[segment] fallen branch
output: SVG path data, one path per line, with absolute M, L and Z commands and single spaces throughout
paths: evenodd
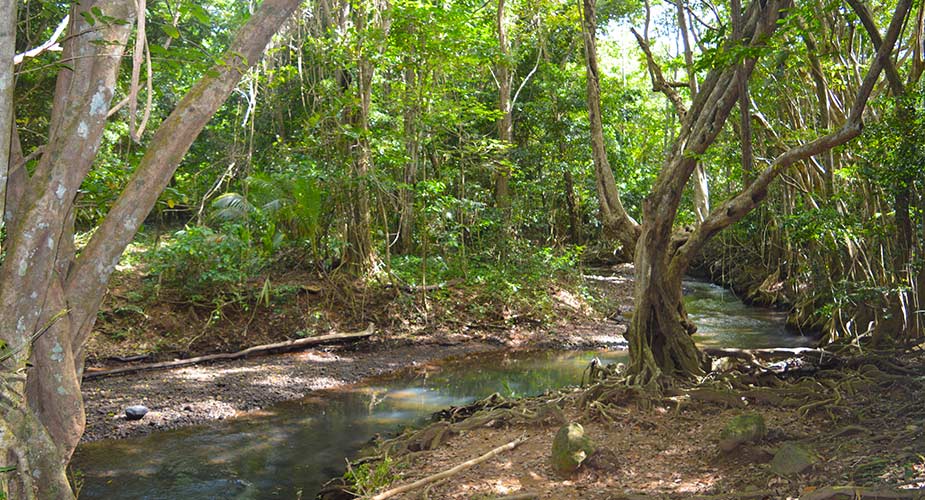
M 239 351 L 231 353 L 221 353 L 165 362 L 138 365 L 108 370 L 84 372 L 83 380 L 136 372 L 179 367 L 212 361 L 237 359 L 256 354 L 266 354 L 274 352 L 280 352 L 298 349 L 313 345 L 356 340 L 369 337 L 374 334 L 375 328 L 372 322 L 364 331 L 352 333 L 337 333 L 255 346 Z
M 402 291 L 408 293 L 415 293 L 435 291 L 447 288 L 462 283 L 463 280 L 459 279 L 453 279 L 445 282 L 423 286 L 424 285 L 418 285 L 398 284 L 397 287 Z M 390 288 L 396 285 L 392 284 L 387 284 L 385 288 Z
M 507 444 L 494 449 L 474 459 L 462 463 L 447 470 L 418 480 L 414 482 L 391 489 L 374 496 L 369 500 L 382 500 L 423 487 L 433 482 L 445 479 L 473 466 L 486 461 L 500 454 L 513 449 L 526 441 L 526 438 L 522 437 Z
M 857 499 L 872 500 L 920 500 L 925 499 L 925 490 L 921 489 L 897 490 L 899 489 L 881 489 L 851 486 L 835 486 L 822 488 L 801 496 L 805 500 L 819 500 L 838 499 L 853 500 Z

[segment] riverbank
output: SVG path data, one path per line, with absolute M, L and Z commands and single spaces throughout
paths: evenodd
M 408 329 L 377 325 L 373 338 L 349 344 L 323 346 L 296 352 L 86 380 L 82 383 L 87 419 L 83 442 L 126 438 L 243 415 L 280 402 L 302 398 L 317 390 L 337 388 L 370 377 L 455 356 L 505 349 L 574 349 L 625 348 L 626 319 L 619 313 L 631 308 L 632 266 L 621 266 L 612 270 L 606 278 L 588 280 L 588 288 L 613 308 L 613 314 L 591 314 L 580 300 L 562 290 L 551 290 L 560 319 L 548 325 L 517 321 L 487 326 L 472 318 L 460 325 L 447 322 L 437 323 L 409 334 Z M 103 353 L 125 352 L 126 346 L 97 339 L 91 369 L 102 369 L 128 366 L 104 357 Z M 122 411 L 130 405 L 144 405 L 151 410 L 142 420 L 128 421 Z
M 488 401 L 480 413 L 446 411 L 442 415 L 467 414 L 469 418 L 444 420 L 433 427 L 408 433 L 394 441 L 382 443 L 379 453 L 389 450 L 384 473 L 378 473 L 378 484 L 362 484 L 363 491 L 382 491 L 426 479 L 515 441 L 518 447 L 404 495 L 389 496 L 397 499 L 426 498 L 619 499 L 769 499 L 800 498 L 808 500 L 871 498 L 912 499 L 925 498 L 925 417 L 919 403 L 925 396 L 925 352 L 920 347 L 906 353 L 869 353 L 841 358 L 812 356 L 788 362 L 802 364 L 799 369 L 781 373 L 740 362 L 725 365 L 734 369 L 714 374 L 698 385 L 679 386 L 660 394 L 636 391 L 614 376 L 594 386 L 511 402 Z M 555 470 L 550 457 L 555 436 L 564 423 L 580 423 L 595 449 L 573 474 Z M 766 431 L 729 449 L 723 442 L 724 429 L 735 417 L 745 414 L 761 416 Z M 353 467 L 380 470 L 380 460 Z
M 153 432 L 225 419 L 260 410 L 275 403 L 303 398 L 315 391 L 340 387 L 366 378 L 416 366 L 424 367 L 429 363 L 451 357 L 500 350 L 537 348 L 578 349 L 623 348 L 622 334 L 626 327 L 613 321 L 589 322 L 579 324 L 561 324 L 547 330 L 522 330 L 478 332 L 450 335 L 438 340 L 432 338 L 419 342 L 381 338 L 350 345 L 335 345 L 295 352 L 209 364 L 86 380 L 82 385 L 88 424 L 82 441 L 136 437 Z M 135 421 L 126 420 L 122 411 L 126 406 L 143 404 L 151 410 L 143 419 Z

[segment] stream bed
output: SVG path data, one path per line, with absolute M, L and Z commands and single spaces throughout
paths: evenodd
M 345 462 L 376 435 L 387 435 L 426 420 L 432 413 L 451 406 L 467 404 L 496 392 L 506 396 L 529 396 L 579 383 L 584 370 L 595 356 L 606 364 L 626 359 L 626 351 L 516 351 L 473 355 L 407 369 L 388 376 L 372 378 L 340 390 L 320 391 L 307 398 L 281 404 L 246 416 L 206 425 L 156 433 L 142 438 L 97 441 L 80 445 L 72 461 L 82 499 L 312 499 L 323 482 L 344 472 Z M 699 328 L 695 338 L 700 345 L 753 348 L 808 345 L 812 340 L 784 331 L 785 312 L 746 306 L 725 289 L 705 282 L 685 281 L 685 299 L 690 317 Z

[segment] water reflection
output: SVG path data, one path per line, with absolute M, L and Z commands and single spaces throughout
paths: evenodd
M 584 369 L 595 356 L 608 363 L 625 358 L 623 352 L 518 352 L 447 361 L 437 368 L 372 380 L 368 385 L 327 393 L 323 403 L 314 398 L 278 405 L 271 414 L 229 420 L 219 424 L 160 433 L 137 439 L 102 441 L 81 445 L 72 464 L 84 475 L 81 499 L 104 498 L 170 499 L 267 498 L 312 498 L 322 482 L 343 472 L 345 457 L 355 454 L 373 435 L 396 432 L 404 425 L 413 424 L 448 406 L 465 404 L 496 392 L 509 396 L 537 395 L 550 389 L 578 383 Z
M 690 280 L 684 282 L 685 296 L 685 304 L 690 318 L 698 328 L 698 333 L 694 336 L 700 346 L 714 346 L 746 348 L 793 347 L 812 345 L 814 339 L 789 332 L 785 329 L 787 313 L 774 309 L 748 306 L 743 303 L 731 292 L 719 286 L 710 283 Z
M 343 473 L 345 458 L 354 454 L 375 435 L 392 433 L 451 405 L 461 405 L 496 392 L 506 396 L 527 396 L 578 383 L 586 366 L 594 356 L 609 364 L 625 358 L 624 352 L 519 352 L 484 355 L 454 360 L 381 378 L 344 390 L 317 393 L 303 400 L 285 403 L 255 415 L 204 426 L 159 433 L 138 439 L 101 441 L 80 445 L 72 466 L 83 475 L 81 499 L 227 499 L 312 498 L 324 480 Z M 700 328 L 697 339 L 700 344 L 739 347 L 764 347 L 801 344 L 805 341 L 783 332 L 784 313 L 747 307 L 721 288 L 706 283 L 686 282 L 689 315 Z

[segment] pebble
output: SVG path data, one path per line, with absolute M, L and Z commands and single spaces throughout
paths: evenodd
M 127 407 L 124 411 L 126 420 L 139 420 L 143 418 L 149 411 L 147 407 L 143 405 L 135 405 Z

